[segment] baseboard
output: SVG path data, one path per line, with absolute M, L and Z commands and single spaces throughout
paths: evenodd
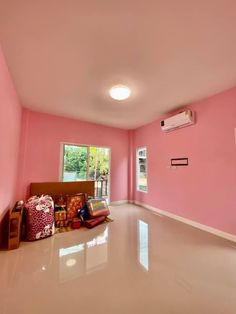
M 115 206 L 125 204 L 129 203 L 128 202 L 128 200 L 120 200 L 118 201 L 114 201 L 110 203 L 111 206 Z
M 196 222 L 180 216 L 174 214 L 167 211 L 163 210 L 157 208 L 138 201 L 134 201 L 133 203 L 137 205 L 141 206 L 156 213 L 160 215 L 166 216 L 170 218 L 171 218 L 199 229 L 210 233 L 220 237 L 231 241 L 236 242 L 236 235 L 235 235 L 228 233 L 222 231 L 203 224 Z

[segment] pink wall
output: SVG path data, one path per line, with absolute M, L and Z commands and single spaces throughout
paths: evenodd
M 134 152 L 137 147 L 147 146 L 148 162 L 148 193 L 137 192 L 135 187 L 134 199 L 152 206 L 218 229 L 229 233 L 236 234 L 236 146 L 234 134 L 234 128 L 236 128 L 236 88 L 230 90 L 189 106 L 197 114 L 197 123 L 193 126 L 181 129 L 168 133 L 163 133 L 160 129 L 160 120 L 135 130 L 134 135 Z M 170 159 L 176 157 L 189 157 L 189 167 L 182 167 L 175 170 L 169 169 Z
M 31 182 L 55 181 L 59 181 L 60 161 L 60 144 L 63 142 L 85 144 L 99 146 L 110 147 L 112 156 L 111 161 L 111 201 L 124 200 L 128 200 L 128 131 L 75 120 L 41 113 L 34 112 L 24 109 L 23 114 L 20 165 L 19 187 L 18 192 L 18 198 L 24 197 Z
M 0 140 L 1 144 L 0 151 L 0 220 L 6 210 L 14 204 L 15 200 L 16 184 L 18 161 L 18 152 L 20 136 L 21 112 L 21 108 L 5 61 L 1 47 L 0 48 Z
M 234 133 L 236 126 L 236 88 L 230 90 L 189 106 L 196 113 L 197 123 L 193 126 L 181 129 L 168 133 L 163 133 L 160 129 L 160 120 L 132 131 L 128 131 L 46 114 L 33 112 L 24 108 L 21 129 L 21 142 L 19 164 L 17 198 L 24 198 L 30 182 L 51 181 L 59 180 L 60 158 L 60 143 L 65 142 L 110 147 L 112 152 L 111 175 L 111 201 L 131 199 L 171 212 L 175 214 L 218 229 L 236 235 L 236 147 Z M 21 113 L 21 109 L 2 54 L 0 50 L 0 137 L 1 143 L 0 166 L 0 214 L 15 201 L 15 192 Z M 148 153 L 148 193 L 137 192 L 135 176 L 135 148 L 147 145 Z M 189 157 L 189 167 L 182 167 L 175 170 L 169 168 L 170 159 L 176 157 Z

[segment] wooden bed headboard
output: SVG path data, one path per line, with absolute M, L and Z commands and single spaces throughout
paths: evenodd
M 89 197 L 90 196 L 94 197 L 95 189 L 95 182 L 93 181 L 79 181 L 75 182 L 49 182 L 35 183 L 31 183 L 30 188 L 30 194 L 31 196 L 36 195 L 46 194 L 53 195 L 67 195 L 79 193 L 87 193 Z

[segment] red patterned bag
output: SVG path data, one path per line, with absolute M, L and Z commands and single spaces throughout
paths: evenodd
M 27 235 L 26 237 L 28 241 L 36 240 L 50 236 L 54 234 L 54 203 L 51 197 L 47 195 L 43 195 L 39 197 L 35 196 L 29 198 L 25 205 L 26 211 L 26 231 Z

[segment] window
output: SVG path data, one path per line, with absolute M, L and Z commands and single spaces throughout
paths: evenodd
M 141 148 L 137 149 L 136 156 L 136 179 L 137 189 L 138 191 L 147 192 L 147 151 L 146 147 Z
M 109 195 L 109 190 L 110 156 L 110 150 L 109 148 L 81 145 L 63 144 L 63 155 L 62 162 L 61 181 L 67 182 L 74 181 L 80 181 L 91 180 L 95 181 L 95 196 L 99 197 L 103 197 L 108 199 Z

